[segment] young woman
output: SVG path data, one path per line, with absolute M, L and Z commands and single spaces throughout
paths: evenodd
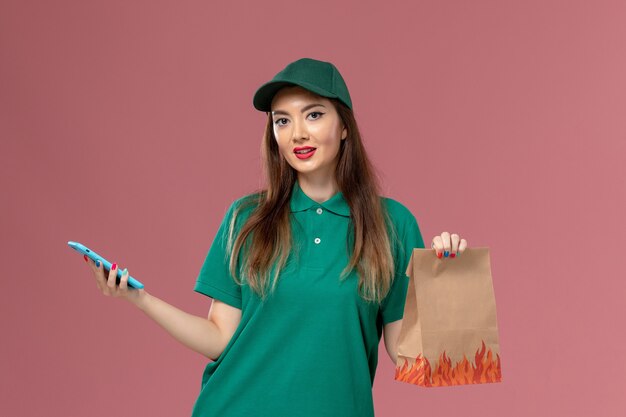
M 362 143 L 345 81 L 332 63 L 305 58 L 292 62 L 255 93 L 253 105 L 269 115 L 261 149 L 267 183 L 266 188 L 233 201 L 227 210 L 195 283 L 195 290 L 214 299 L 207 318 L 190 315 L 141 290 L 128 290 L 126 268 L 119 286 L 115 286 L 115 263 L 107 278 L 102 266 L 90 263 L 103 294 L 128 299 L 183 344 L 213 360 L 204 369 L 201 391 L 194 407 L 192 416 L 319 417 L 368 417 L 374 415 L 372 388 L 378 360 L 378 346 L 383 332 L 386 350 L 394 366 L 396 362 L 396 343 L 401 325 L 408 281 L 405 272 L 412 249 L 425 247 L 417 222 L 408 209 L 399 202 L 379 195 L 379 187 Z M 468 243 L 455 234 L 443 233 L 431 242 L 437 256 L 453 257 L 463 252 Z

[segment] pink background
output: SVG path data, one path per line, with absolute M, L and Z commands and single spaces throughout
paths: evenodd
M 626 4 L 622 1 L 316 1 L 212 2 L 190 1 L 1 1 L 0 6 L 0 143 L 2 311 L 0 414 L 15 416 L 188 416 L 199 391 L 205 358 L 181 345 L 129 303 L 101 295 L 84 261 L 66 245 L 69 239 L 85 243 L 144 282 L 151 293 L 192 314 L 206 316 L 211 300 L 192 291 L 195 279 L 229 202 L 260 185 L 259 151 L 265 116 L 252 107 L 253 91 L 291 61 L 307 56 L 336 63 L 348 83 L 368 152 L 383 177 L 385 194 L 404 203 L 417 217 L 427 244 L 442 231 L 457 232 L 472 246 L 490 247 L 500 335 L 503 383 L 426 390 L 393 380 L 394 368 L 381 343 L 374 393 L 377 416 L 432 415 L 497 416 L 616 416 L 624 413 L 626 385 L 625 275 L 617 260 L 625 252 L 626 152 Z

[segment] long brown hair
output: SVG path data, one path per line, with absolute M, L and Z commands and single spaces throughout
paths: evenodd
M 226 254 L 230 256 L 229 270 L 237 283 L 242 285 L 238 274 L 246 276 L 248 285 L 256 294 L 265 300 L 271 268 L 275 268 L 271 289 L 274 290 L 280 271 L 285 265 L 293 244 L 290 221 L 290 202 L 292 189 L 297 178 L 297 173 L 280 154 L 273 131 L 272 115 L 268 111 L 268 118 L 261 148 L 262 163 L 267 182 L 267 188 L 246 196 L 235 210 L 229 226 Z M 359 295 L 366 301 L 379 303 L 388 293 L 395 271 L 391 239 L 398 239 L 379 192 L 380 188 L 377 175 L 367 156 L 355 118 L 352 110 L 336 99 L 329 98 L 347 129 L 347 137 L 340 141 L 339 158 L 336 170 L 336 181 L 350 209 L 349 239 L 346 243 L 351 259 L 340 275 L 341 280 L 356 267 L 359 278 Z M 249 206 L 255 206 L 246 222 L 242 225 L 239 235 L 234 237 L 236 215 Z M 240 270 L 236 272 L 238 259 L 243 247 L 245 255 Z

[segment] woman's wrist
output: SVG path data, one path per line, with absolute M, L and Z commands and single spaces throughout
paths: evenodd
M 133 291 L 137 291 L 137 294 L 134 294 L 130 299 L 128 300 L 138 308 L 143 311 L 145 310 L 150 294 L 148 293 L 143 289 L 138 289 L 140 290 L 130 290 Z

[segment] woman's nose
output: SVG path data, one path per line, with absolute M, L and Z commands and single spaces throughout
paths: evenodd
M 296 140 L 304 139 L 308 139 L 308 131 L 305 123 L 300 121 L 296 121 L 293 125 L 294 126 L 293 131 L 293 139 Z

